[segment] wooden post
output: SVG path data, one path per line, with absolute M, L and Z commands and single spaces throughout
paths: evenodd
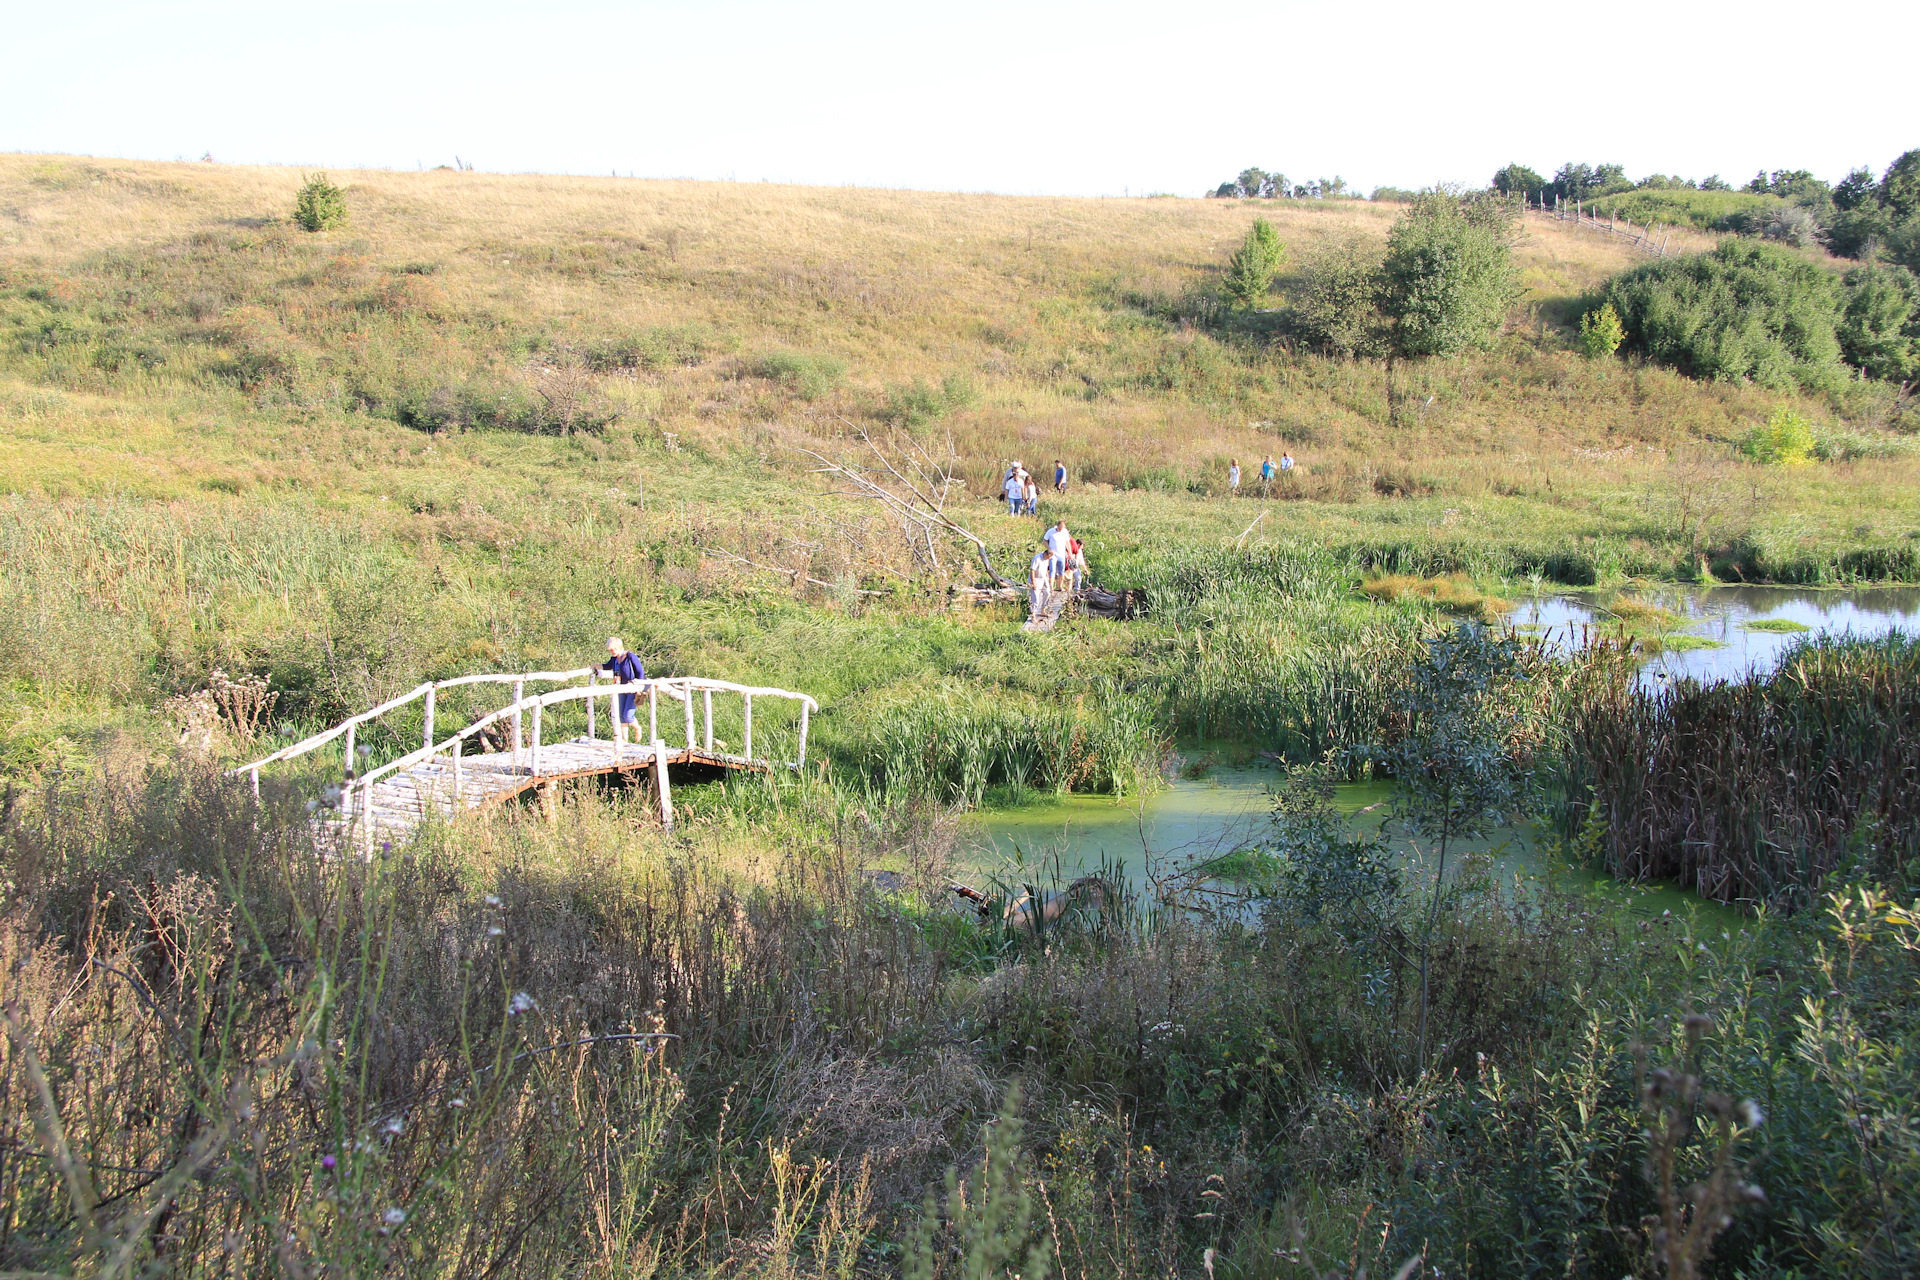
M 798 757 L 796 763 L 796 768 L 803 768 L 805 763 L 809 721 L 809 704 L 803 700 L 800 721 Z
M 259 772 L 258 768 L 254 768 L 249 771 L 252 795 L 256 801 L 259 799 Z
M 456 809 L 462 806 L 463 797 L 462 750 L 464 743 L 464 738 L 456 737 L 453 747 L 453 766 L 454 802 Z
M 425 696 L 425 724 L 423 738 L 423 748 L 431 748 L 434 740 L 437 686 L 430 684 Z
M 343 775 L 343 783 L 354 772 L 355 756 L 355 737 L 358 725 L 350 724 L 347 729 L 345 736 Z
M 516 769 L 520 766 L 522 746 L 522 712 L 519 704 L 523 698 L 524 680 L 516 680 L 514 686 L 514 707 L 512 719 L 513 728 L 512 737 L 513 764 Z
M 704 747 L 707 752 L 712 753 L 714 747 L 712 690 L 706 688 L 703 692 L 704 714 Z
M 587 713 L 587 739 L 590 743 L 596 740 L 596 728 L 594 698 L 591 691 L 585 700 Z M 609 696 L 609 717 L 612 724 L 618 726 L 617 704 L 614 694 Z M 597 669 L 589 669 L 589 689 L 597 688 Z M 617 732 L 617 728 L 612 731 Z
M 683 685 L 684 701 L 684 721 L 686 748 L 691 751 L 696 746 L 694 705 L 692 696 L 693 690 L 690 681 Z
M 753 759 L 753 696 L 746 693 L 743 697 L 743 756 L 750 761 Z
M 655 741 L 659 737 L 657 724 L 658 700 L 657 684 L 649 682 L 648 690 L 649 708 L 649 730 L 648 741 Z
M 652 764 L 663 829 L 670 831 L 673 826 L 673 813 L 664 740 L 656 738 L 652 744 L 653 757 Z

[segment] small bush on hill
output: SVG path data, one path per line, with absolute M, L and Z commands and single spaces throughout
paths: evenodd
M 305 175 L 305 180 L 296 197 L 294 220 L 304 230 L 315 233 L 347 224 L 348 214 L 344 191 L 330 182 L 325 174 Z
M 888 387 L 885 403 L 880 412 L 881 418 L 892 425 L 910 428 L 920 427 L 973 404 L 978 395 L 971 382 L 959 375 L 947 375 L 938 388 L 917 377 L 910 385 Z
M 1808 461 L 1816 443 L 1811 426 L 1805 418 L 1784 406 L 1773 411 L 1766 424 L 1753 426 L 1741 443 L 1741 452 L 1755 462 L 1780 465 L 1799 465 Z
M 1618 313 L 1611 302 L 1602 305 L 1599 309 L 1583 314 L 1580 323 L 1580 345 L 1585 355 L 1591 359 L 1600 359 L 1614 354 L 1624 340 L 1625 331 Z
M 804 400 L 813 401 L 829 393 L 845 375 L 847 364 L 837 358 L 790 351 L 775 351 L 762 356 L 753 369 L 759 376 L 779 382 L 793 390 Z

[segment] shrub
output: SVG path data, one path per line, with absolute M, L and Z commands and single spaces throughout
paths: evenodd
M 909 385 L 889 387 L 880 416 L 892 425 L 915 429 L 937 420 L 952 412 L 971 406 L 977 398 L 976 390 L 970 381 L 959 375 L 948 375 L 937 388 L 918 377 Z
M 1619 315 L 1612 303 L 1608 302 L 1595 311 L 1587 311 L 1580 320 L 1580 344 L 1585 355 L 1591 359 L 1599 359 L 1613 355 L 1625 338 L 1625 332 Z
M 1608 283 L 1601 296 L 1621 315 L 1629 346 L 1692 377 L 1729 381 L 1750 380 L 1771 388 L 1830 389 L 1845 377 L 1836 329 L 1841 293 L 1836 275 L 1790 250 L 1766 244 L 1728 240 L 1709 253 L 1654 262 L 1627 271 Z
M 1349 239 L 1321 251 L 1307 266 L 1305 288 L 1297 298 L 1293 318 L 1295 330 L 1302 338 L 1330 353 L 1350 357 L 1371 352 L 1381 339 L 1381 319 L 1378 307 L 1380 284 L 1378 257 L 1363 240 Z
M 1437 191 L 1421 196 L 1394 225 L 1381 275 L 1383 309 L 1394 325 L 1394 351 L 1405 356 L 1446 356 L 1489 346 L 1519 289 L 1511 259 L 1511 246 L 1515 233 L 1514 210 L 1500 197 Z
M 1837 332 L 1845 359 L 1865 371 L 1869 376 L 1894 381 L 1904 380 L 1920 369 L 1920 280 L 1904 267 L 1865 265 L 1850 270 L 1843 279 L 1847 297 Z
M 845 375 L 846 363 L 832 356 L 822 356 L 790 351 L 776 351 L 762 356 L 753 368 L 758 376 L 779 382 L 793 390 L 804 400 L 814 401 L 829 393 Z
M 344 191 L 330 182 L 324 173 L 303 176 L 305 180 L 296 197 L 294 221 L 307 232 L 319 232 L 347 224 L 348 214 Z
M 1815 447 L 1816 441 L 1810 424 L 1796 412 L 1783 406 L 1774 410 L 1765 424 L 1752 427 L 1741 442 L 1741 452 L 1753 461 L 1764 464 L 1797 465 L 1806 463 Z

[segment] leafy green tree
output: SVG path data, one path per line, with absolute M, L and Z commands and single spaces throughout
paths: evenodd
M 1579 327 L 1580 342 L 1583 351 L 1589 359 L 1598 359 L 1610 356 L 1618 349 L 1625 337 L 1625 331 L 1618 313 L 1609 301 L 1596 310 L 1589 311 L 1582 315 Z
M 1246 198 L 1256 198 L 1273 194 L 1273 178 L 1260 168 L 1250 167 L 1241 172 L 1236 180 L 1236 186 L 1239 194 Z
M 1844 358 L 1870 376 L 1893 381 L 1904 381 L 1920 371 L 1920 279 L 1904 267 L 1889 265 L 1865 265 L 1851 269 L 1842 280 L 1846 295 L 1838 332 Z
M 1285 257 L 1285 250 L 1274 227 L 1263 218 L 1255 218 L 1242 244 L 1229 259 L 1221 289 L 1229 305 L 1239 309 L 1251 309 L 1268 295 L 1277 272 Z
M 1438 190 L 1419 197 L 1393 226 L 1381 275 L 1381 306 L 1392 327 L 1390 354 L 1409 357 L 1444 356 L 1490 346 L 1520 288 L 1510 249 L 1516 234 L 1513 210 L 1504 201 L 1485 193 L 1466 195 Z
M 1496 637 L 1480 624 L 1462 623 L 1451 633 L 1429 639 L 1426 655 L 1411 668 L 1397 707 L 1409 729 L 1395 743 L 1363 747 L 1361 755 L 1396 779 L 1394 817 L 1413 837 L 1435 842 L 1437 856 L 1434 893 L 1421 943 L 1418 1067 L 1425 1067 L 1431 933 L 1437 920 L 1450 846 L 1485 834 L 1527 809 L 1533 799 L 1530 772 L 1513 745 L 1521 716 L 1516 691 L 1524 677 L 1520 641 L 1512 635 Z
M 1384 336 L 1380 305 L 1380 260 L 1376 248 L 1358 237 L 1340 241 L 1320 251 L 1307 263 L 1305 288 L 1295 297 L 1294 323 L 1299 336 L 1329 353 L 1350 357 L 1376 352 Z
M 318 232 L 347 224 L 348 214 L 344 191 L 330 182 L 324 173 L 303 176 L 305 180 L 297 194 L 294 215 L 295 222 L 306 231 Z
M 1852 210 L 1866 204 L 1877 202 L 1878 196 L 1875 180 L 1869 168 L 1857 167 L 1849 172 L 1847 176 L 1833 188 L 1832 200 L 1837 209 Z
M 1703 191 L 1731 191 L 1732 187 L 1717 174 L 1713 174 L 1702 180 L 1698 185 L 1697 189 Z
M 1920 147 L 1905 152 L 1893 161 L 1882 177 L 1878 191 L 1879 201 L 1895 220 L 1904 220 L 1920 213 Z
M 1546 179 L 1536 171 L 1517 162 L 1508 164 L 1495 174 L 1492 181 L 1493 188 L 1504 194 L 1527 194 L 1543 190 L 1548 184 Z

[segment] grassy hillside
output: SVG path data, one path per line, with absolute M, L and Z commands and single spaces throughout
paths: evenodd
M 1005 620 L 940 614 L 939 586 L 974 574 L 958 554 L 916 576 L 898 530 L 809 475 L 813 451 L 843 457 L 859 432 L 898 433 L 952 454 L 973 498 L 955 509 L 1016 565 L 1037 530 L 1000 514 L 992 491 L 1005 459 L 1068 460 L 1076 487 L 1054 510 L 1090 538 L 1097 573 L 1151 574 L 1141 560 L 1238 536 L 1258 510 L 1223 499 L 1226 464 L 1290 450 L 1302 464 L 1249 541 L 1311 547 L 1360 565 L 1587 582 L 1707 571 L 1808 580 L 1912 573 L 1920 514 L 1904 439 L 1876 430 L 1880 390 L 1798 406 L 1858 457 L 1785 473 L 1732 462 L 1725 446 L 1779 402 L 1752 387 L 1692 383 L 1662 369 L 1580 359 L 1567 346 L 1577 297 L 1630 261 L 1626 249 L 1550 220 L 1529 221 L 1519 254 L 1529 294 L 1492 353 L 1402 368 L 1403 424 L 1389 425 L 1383 367 L 1292 352 L 1260 336 L 1261 319 L 1213 327 L 1205 291 L 1256 211 L 1276 219 L 1294 267 L 1340 236 L 1382 237 L 1397 210 L 1361 203 L 1075 200 L 437 172 L 344 174 L 351 225 L 314 236 L 286 222 L 301 175 L 289 170 L 17 156 L 0 159 L 0 468 L 13 720 L 38 759 L 63 725 L 128 721 L 217 666 L 272 669 L 291 710 L 324 717 L 426 673 L 578 656 L 611 628 L 640 634 L 658 661 L 782 677 L 832 695 L 925 673 L 916 649 L 1004 645 Z M 895 605 L 853 614 L 729 555 L 855 589 L 894 591 Z M 854 635 L 821 650 L 795 638 L 825 626 Z

